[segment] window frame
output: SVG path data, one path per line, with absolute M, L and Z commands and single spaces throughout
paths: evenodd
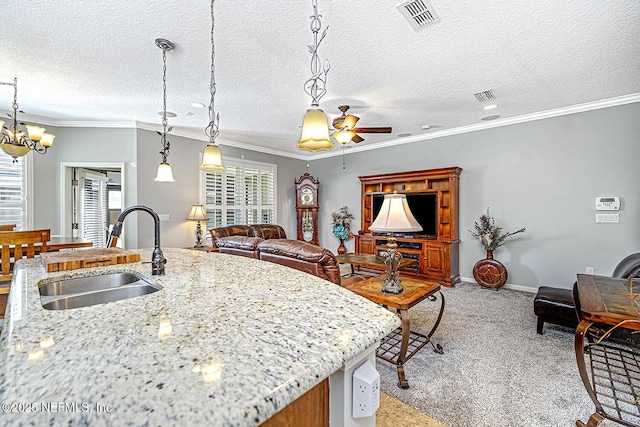
M 248 225 L 247 211 L 250 209 L 258 209 L 258 220 L 261 218 L 260 212 L 266 207 L 270 207 L 272 214 L 272 223 L 277 225 L 277 164 L 236 158 L 225 158 L 223 162 L 225 169 L 222 173 L 222 202 L 220 206 L 215 207 L 222 210 L 221 217 L 221 224 L 214 226 L 221 227 L 231 225 Z M 242 224 L 235 223 L 231 224 L 227 224 L 229 206 L 234 206 L 234 209 L 238 209 L 238 205 L 227 205 L 227 174 L 230 166 L 242 168 L 242 178 L 245 178 L 245 171 L 248 169 L 257 169 L 259 176 L 261 171 L 270 170 L 273 175 L 273 204 L 266 205 L 262 204 L 262 194 L 260 194 L 260 179 L 258 183 L 259 203 L 255 205 L 247 205 L 245 196 L 241 199 L 245 202 L 240 205 Z M 207 173 L 216 173 L 216 171 L 203 171 L 200 175 L 200 189 L 199 194 L 206 211 L 210 212 L 212 205 L 207 204 Z M 241 179 L 244 191 L 243 195 L 247 195 L 246 191 L 245 180 Z M 205 225 L 207 230 L 214 227 L 209 221 Z M 207 240 L 210 241 L 211 236 L 207 233 Z
M 28 152 L 25 156 L 19 157 L 16 164 L 20 165 L 21 169 L 20 184 L 21 191 L 22 191 L 20 204 L 10 204 L 14 207 L 19 207 L 21 219 L 17 229 L 24 230 L 33 229 L 34 219 L 34 210 L 33 205 L 31 202 L 33 191 L 33 179 L 32 175 L 33 171 L 33 161 L 31 152 Z M 13 161 L 13 158 L 2 151 L 0 151 L 0 155 L 6 157 L 8 161 Z

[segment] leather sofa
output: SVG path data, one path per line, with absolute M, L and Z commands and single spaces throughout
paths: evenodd
M 324 248 L 305 242 L 286 238 L 286 234 L 282 226 L 271 224 L 260 224 L 247 226 L 236 225 L 227 227 L 222 227 L 209 230 L 212 237 L 213 246 L 218 248 L 218 252 L 254 258 L 287 266 L 322 278 L 338 285 L 342 285 L 339 263 L 332 252 Z M 351 283 L 363 279 L 358 276 L 348 279 Z
M 281 239 L 286 238 L 286 234 L 284 230 L 281 226 L 273 224 L 257 224 L 253 225 L 235 225 L 224 227 L 215 228 L 209 230 L 212 238 L 212 245 L 221 252 L 253 258 L 259 258 L 257 245 L 265 239 Z
M 326 249 L 306 242 L 296 240 L 284 239 L 271 239 L 265 240 L 258 244 L 259 259 L 287 266 L 319 277 L 339 285 L 341 285 L 340 269 L 339 264 L 333 253 Z

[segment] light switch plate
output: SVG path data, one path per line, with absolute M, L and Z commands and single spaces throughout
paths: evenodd
M 617 213 L 613 214 L 609 213 L 607 214 L 596 214 L 596 223 L 619 223 L 619 214 Z
M 169 222 L 170 220 L 170 215 L 168 214 L 158 214 L 159 220 L 162 222 Z

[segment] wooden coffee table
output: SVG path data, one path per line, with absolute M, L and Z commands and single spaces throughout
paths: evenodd
M 386 270 L 385 257 L 377 255 L 367 254 L 352 254 L 345 254 L 336 256 L 337 262 L 351 265 L 351 275 L 355 275 L 354 266 L 368 268 L 376 270 Z M 402 258 L 398 267 L 398 269 L 409 268 L 415 267 L 416 275 L 418 271 L 418 260 L 410 258 Z
M 427 344 L 431 344 L 435 352 L 442 354 L 443 350 L 439 344 L 435 345 L 431 341 L 431 337 L 437 328 L 441 320 L 445 305 L 445 299 L 440 291 L 441 285 L 435 282 L 425 281 L 405 276 L 399 276 L 402 282 L 403 291 L 399 294 L 382 293 L 383 281 L 387 274 L 383 274 L 354 284 L 348 289 L 372 301 L 387 307 L 394 308 L 397 312 L 402 322 L 401 327 L 392 332 L 383 339 L 380 346 L 377 350 L 377 357 L 396 365 L 399 382 L 398 386 L 404 389 L 409 388 L 409 384 L 405 377 L 404 364 L 408 360 Z M 437 319 L 429 332 L 425 335 L 411 330 L 408 309 L 427 299 L 434 302 L 438 299 L 436 293 L 440 295 L 440 308 Z

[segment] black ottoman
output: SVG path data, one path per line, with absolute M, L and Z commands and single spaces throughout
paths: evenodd
M 578 318 L 576 314 L 572 290 L 545 286 L 540 286 L 534 300 L 534 313 L 538 316 L 537 329 L 537 334 L 542 334 L 543 330 L 544 322 L 552 323 L 573 328 L 577 326 L 578 322 Z

